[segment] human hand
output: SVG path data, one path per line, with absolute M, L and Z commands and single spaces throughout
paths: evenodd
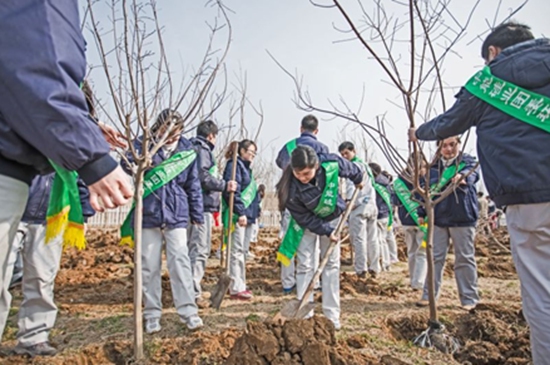
M 102 122 L 98 122 L 98 125 L 105 139 L 110 144 L 112 149 L 117 147 L 122 148 L 127 148 L 128 146 L 126 138 L 117 130 L 113 127 L 106 124 Z
M 239 226 L 244 227 L 247 225 L 247 220 L 246 216 L 243 215 L 238 218 L 238 222 L 237 222 Z
M 331 242 L 336 242 L 340 241 L 340 237 L 339 233 L 338 235 L 334 234 L 337 232 L 335 231 L 334 231 L 330 234 L 329 238 Z
M 235 192 L 237 189 L 237 182 L 233 180 L 231 180 L 227 182 L 226 187 L 226 191 L 229 192 Z
M 421 227 L 424 223 L 424 218 L 420 217 L 419 216 L 418 222 Z
M 119 165 L 117 168 L 94 184 L 89 185 L 90 199 L 90 203 L 93 209 L 97 212 L 102 212 L 106 209 L 113 209 L 119 206 L 126 205 L 133 196 L 133 190 L 127 176 Z
M 459 183 L 461 185 L 466 185 L 467 183 L 465 179 L 461 180 L 463 176 L 462 174 L 457 174 L 452 180 L 453 184 L 455 184 Z

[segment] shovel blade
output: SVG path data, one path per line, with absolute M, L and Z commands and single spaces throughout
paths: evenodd
M 219 311 L 222 302 L 228 290 L 231 283 L 231 278 L 224 273 L 220 277 L 214 289 L 211 293 L 210 301 L 213 308 Z
M 300 301 L 295 299 L 286 303 L 281 310 L 276 316 L 277 318 L 290 319 L 302 319 L 306 317 L 315 307 L 315 303 L 311 302 L 304 304 L 300 309 Z

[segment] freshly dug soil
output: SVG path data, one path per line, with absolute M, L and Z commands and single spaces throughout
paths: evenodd
M 289 320 L 283 324 L 271 322 L 248 322 L 246 332 L 237 340 L 225 365 L 334 365 L 379 364 L 378 360 L 358 352 L 351 352 L 346 343 L 341 344 L 336 342 L 334 326 L 331 321 L 323 317 L 317 316 L 307 320 Z

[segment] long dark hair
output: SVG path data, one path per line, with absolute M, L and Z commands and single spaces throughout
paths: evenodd
M 316 168 L 319 162 L 319 159 L 314 149 L 308 146 L 302 146 L 297 146 L 290 156 L 290 164 L 285 169 L 279 181 L 276 186 L 279 208 L 280 211 L 284 211 L 289 197 L 290 184 L 293 176 L 293 170 L 301 171 L 306 168 Z

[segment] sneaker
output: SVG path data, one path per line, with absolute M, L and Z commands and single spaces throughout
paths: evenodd
M 338 331 L 341 329 L 341 324 L 339 320 L 334 320 L 336 321 L 332 321 L 334 325 L 335 330 Z
M 147 334 L 151 334 L 159 332 L 161 330 L 160 319 L 161 318 L 152 318 L 147 320 L 146 319 L 145 329 Z
M 369 270 L 368 272 L 371 277 L 371 278 L 375 279 L 377 277 L 377 273 L 373 270 Z
M 414 304 L 418 307 L 425 307 L 429 306 L 429 302 L 428 300 L 424 300 L 422 299 L 417 302 Z
M 293 294 L 291 293 L 295 290 L 296 286 L 297 285 L 295 285 L 290 288 L 283 288 L 283 293 L 284 295 L 288 295 Z
M 252 299 L 253 297 L 252 293 L 250 291 L 246 290 L 235 294 L 231 294 L 230 297 L 230 299 L 235 300 L 242 300 L 246 301 Z
M 367 275 L 367 272 L 365 271 L 361 271 L 363 272 L 357 273 L 357 277 L 361 279 L 365 279 Z
M 40 356 L 53 356 L 57 354 L 57 349 L 52 346 L 47 342 L 42 342 L 34 345 L 28 346 L 24 346 L 19 343 L 14 347 L 13 352 L 18 355 L 27 355 L 31 357 Z
M 467 310 L 465 311 L 470 311 L 475 309 L 477 305 L 478 304 L 468 304 L 466 305 L 462 305 L 462 309 Z
M 192 331 L 196 330 L 204 326 L 202 319 L 196 314 L 190 316 L 185 318 L 181 317 L 182 322 L 186 324 L 187 328 Z

